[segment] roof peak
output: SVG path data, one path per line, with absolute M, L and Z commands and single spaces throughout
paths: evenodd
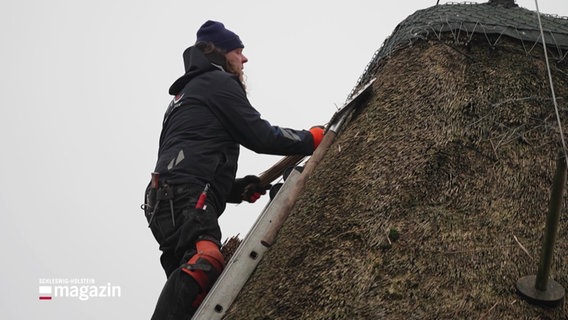
M 499 5 L 505 7 L 505 8 L 518 7 L 518 6 L 515 2 L 515 0 L 489 0 L 488 3 L 488 4 L 493 5 Z

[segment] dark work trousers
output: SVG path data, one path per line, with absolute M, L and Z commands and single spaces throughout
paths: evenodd
M 218 216 L 214 207 L 209 204 L 205 210 L 195 208 L 196 202 L 204 187 L 184 185 L 172 187 L 173 197 L 172 201 L 165 199 L 159 200 L 158 207 L 152 219 L 150 214 L 146 212 L 146 218 L 150 222 L 149 226 L 162 252 L 160 260 L 168 278 L 158 300 L 152 320 L 160 320 L 189 319 L 196 309 L 191 303 L 199 293 L 199 287 L 193 278 L 181 270 L 181 266 L 187 262 L 196 253 L 195 242 L 202 239 L 210 240 L 220 245 L 221 233 L 217 220 Z M 173 214 L 174 220 L 172 220 L 172 204 L 173 206 Z

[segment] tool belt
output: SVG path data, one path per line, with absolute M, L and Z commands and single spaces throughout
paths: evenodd
M 159 187 L 156 189 L 148 187 L 146 194 L 145 203 L 141 206 L 146 212 L 147 216 L 148 215 L 155 211 L 157 207 L 159 202 L 168 201 L 173 200 L 176 195 L 182 194 L 186 192 L 190 189 L 190 185 L 178 185 L 172 186 L 166 183 L 160 183 Z
M 142 206 L 149 223 L 148 226 L 150 226 L 160 205 L 161 202 L 165 201 L 169 202 L 173 226 L 175 227 L 175 218 L 173 201 L 174 197 L 174 188 L 170 186 L 166 183 L 159 183 L 159 173 L 152 172 L 152 179 L 147 189 L 146 195 L 145 202 Z
M 159 173 L 152 173 L 152 179 L 146 190 L 144 203 L 141 207 L 144 211 L 149 223 L 148 226 L 151 226 L 153 220 L 161 204 L 166 200 L 169 204 L 173 226 L 175 227 L 174 198 L 175 194 L 183 194 L 190 190 L 190 185 L 187 184 L 172 186 L 166 182 L 159 182 Z M 207 192 L 209 189 L 209 183 L 207 183 L 204 189 L 199 196 L 195 208 L 198 209 L 205 210 L 206 206 L 205 202 L 207 197 Z
M 161 186 L 157 189 L 150 189 L 147 194 L 146 209 L 152 212 L 156 211 L 160 202 L 164 200 L 173 200 L 174 196 L 173 188 L 166 184 Z
M 157 211 L 161 203 L 165 201 L 169 202 L 172 218 L 172 222 L 175 228 L 175 220 L 173 203 L 174 195 L 173 188 L 167 184 L 163 184 L 156 188 L 150 187 L 146 193 L 145 205 L 144 203 L 143 207 L 145 214 L 149 220 L 149 226 L 150 226 Z

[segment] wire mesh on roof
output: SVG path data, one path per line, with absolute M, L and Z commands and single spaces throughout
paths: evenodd
M 376 52 L 349 97 L 356 91 L 361 84 L 368 82 L 369 78 L 374 74 L 380 60 L 391 55 L 396 50 L 420 40 L 436 39 L 441 40 L 442 35 L 452 37 L 455 43 L 466 43 L 476 34 L 484 34 L 492 46 L 496 45 L 502 36 L 507 36 L 520 40 L 527 51 L 542 42 L 536 12 L 516 6 L 512 0 L 512 5 L 504 5 L 502 1 L 491 1 L 487 3 L 448 3 L 417 11 L 399 24 L 390 36 Z M 568 52 L 568 17 L 561 17 L 545 14 L 540 14 L 546 43 L 554 49 L 550 53 L 553 59 L 560 61 L 566 59 Z

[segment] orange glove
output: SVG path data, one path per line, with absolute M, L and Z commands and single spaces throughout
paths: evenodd
M 323 139 L 324 135 L 324 127 L 320 126 L 314 126 L 309 130 L 312 135 L 314 143 L 314 150 L 317 148 Z

